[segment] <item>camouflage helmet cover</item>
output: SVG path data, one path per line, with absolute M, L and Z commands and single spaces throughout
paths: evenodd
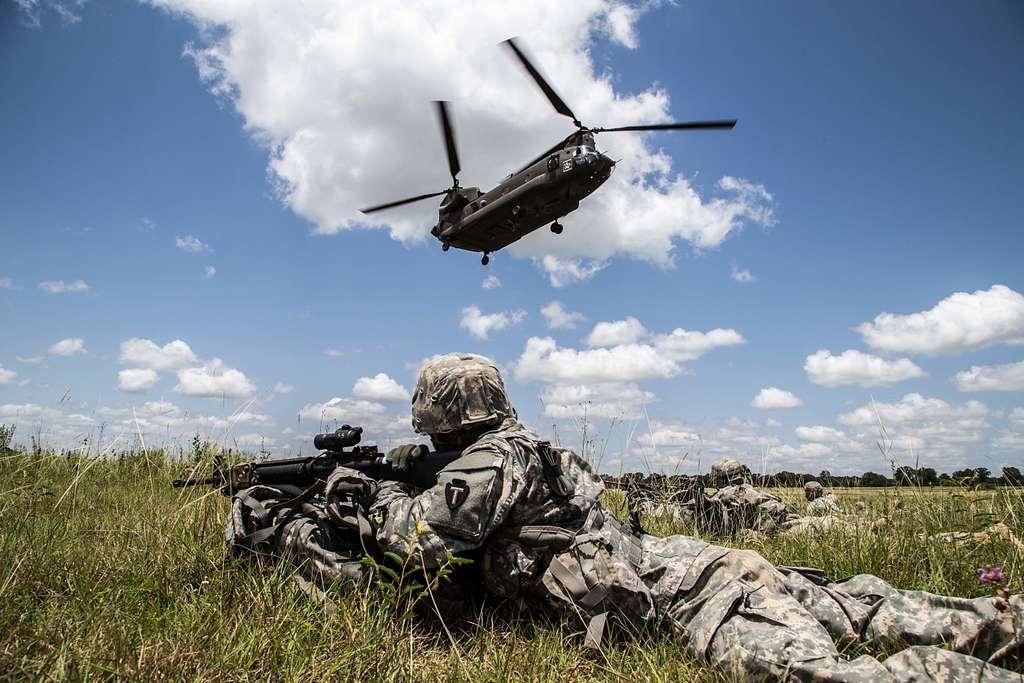
M 810 480 L 804 484 L 804 494 L 807 501 L 813 501 L 820 497 L 824 494 L 824 488 L 818 481 L 814 480 Z
M 507 418 L 515 418 L 516 414 L 509 401 L 500 372 L 493 362 L 482 356 L 465 353 L 452 353 L 432 358 L 425 363 L 420 370 L 412 400 L 412 426 L 416 432 L 427 435 L 456 433 L 482 425 L 497 425 Z
M 711 477 L 714 486 L 733 485 L 751 482 L 752 476 L 749 468 L 733 458 L 721 458 L 712 462 L 711 469 Z

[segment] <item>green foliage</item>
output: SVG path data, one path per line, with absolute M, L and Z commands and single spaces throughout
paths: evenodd
M 13 438 L 15 433 L 16 425 L 12 425 L 0 424 L 0 455 L 7 455 L 13 452 Z
M 392 556 L 370 565 L 375 578 L 367 586 L 337 585 L 326 590 L 334 609 L 302 592 L 286 567 L 231 559 L 222 546 L 228 499 L 208 490 L 170 488 L 181 466 L 161 451 L 152 450 L 99 458 L 31 451 L 0 458 L 0 669 L 0 679 L 261 680 L 454 680 L 495 681 L 659 680 L 716 681 L 721 675 L 685 655 L 669 634 L 610 639 L 599 655 L 584 649 L 578 627 L 521 616 L 508 604 L 493 604 L 452 617 L 454 574 L 466 568 L 455 560 L 435 574 L 423 574 L 411 557 Z M 754 548 L 778 563 L 820 567 L 835 577 L 869 570 L 903 587 L 969 596 L 986 594 L 974 568 L 1000 564 L 1012 586 L 1024 585 L 1024 558 L 1012 538 L 1024 539 L 1024 503 L 1019 489 L 980 490 L 899 488 L 839 490 L 845 509 L 865 501 L 865 527 L 859 531 L 717 541 Z M 951 530 L 978 531 L 1003 520 L 1014 537 L 996 536 L 972 545 L 947 545 L 920 540 L 922 535 Z M 667 517 L 643 520 L 656 533 L 689 532 Z M 794 505 L 803 505 L 800 490 L 780 491 Z M 619 511 L 622 492 L 611 491 L 606 501 Z M 888 521 L 881 534 L 867 528 L 882 516 Z M 200 440 L 202 460 L 216 455 Z

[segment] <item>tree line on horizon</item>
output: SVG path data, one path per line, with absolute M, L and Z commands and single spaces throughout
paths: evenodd
M 759 487 L 801 487 L 806 483 L 813 480 L 832 487 L 955 486 L 967 487 L 988 486 L 1024 486 L 1024 476 L 1018 467 L 1009 466 L 1001 468 L 1001 474 L 996 476 L 986 467 L 966 468 L 947 473 L 928 467 L 915 468 L 907 466 L 901 466 L 892 471 L 891 476 L 871 471 L 858 475 L 834 475 L 825 469 L 817 474 L 793 472 L 784 470 L 773 474 L 751 474 L 752 483 Z M 721 485 L 710 473 L 697 475 L 669 475 L 650 473 L 631 472 L 619 476 L 602 475 L 605 481 L 613 486 L 622 487 L 633 485 L 674 488 L 695 486 L 714 487 Z

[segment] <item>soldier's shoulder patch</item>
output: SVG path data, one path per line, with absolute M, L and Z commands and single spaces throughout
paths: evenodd
M 449 509 L 454 510 L 461 506 L 469 496 L 470 491 L 470 487 L 467 481 L 463 479 L 453 479 L 445 486 L 445 497 L 446 503 Z

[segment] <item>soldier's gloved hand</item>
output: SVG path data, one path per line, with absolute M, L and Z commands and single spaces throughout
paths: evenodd
M 336 499 L 347 500 L 354 500 L 361 503 L 367 503 L 373 499 L 379 490 L 379 483 L 357 471 L 343 467 L 337 467 L 328 477 L 325 489 L 325 497 L 329 503 Z
M 386 457 L 387 463 L 391 465 L 393 469 L 400 471 L 409 469 L 414 461 L 424 456 L 429 450 L 426 445 L 418 444 L 406 444 L 394 448 L 389 451 Z

